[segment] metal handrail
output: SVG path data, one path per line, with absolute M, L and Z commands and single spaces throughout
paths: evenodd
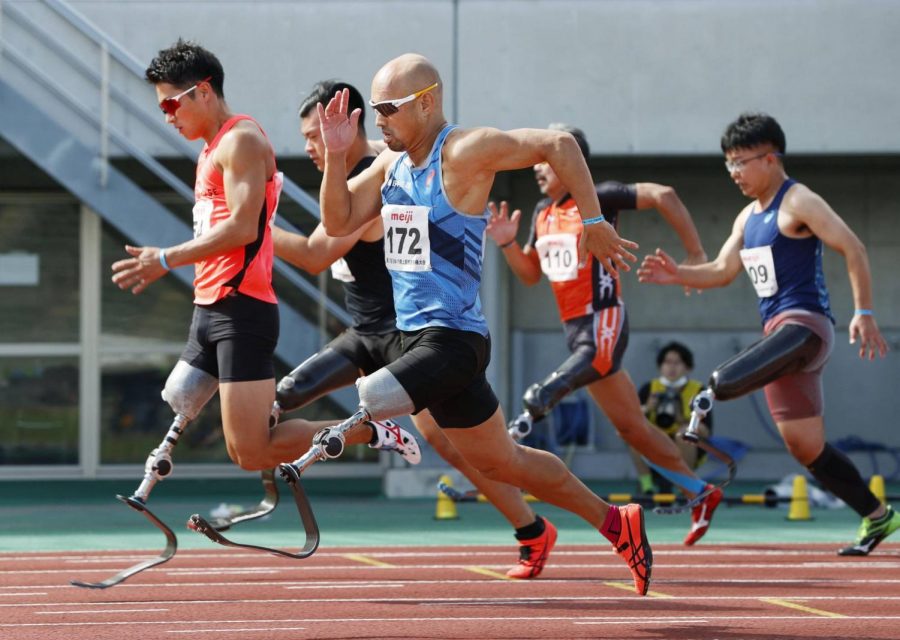
M 105 43 L 111 57 L 132 73 L 140 78 L 144 78 L 145 65 L 99 29 L 85 17 L 62 0 L 42 0 L 45 4 L 91 40 L 99 46 Z M 285 177 L 282 191 L 298 204 L 303 209 L 318 219 L 321 218 L 319 205 L 315 198 L 308 194 L 289 178 Z M 174 134 L 167 130 L 166 141 L 183 151 L 185 147 L 174 140 L 181 140 Z M 197 154 L 191 152 L 191 157 Z
M 99 128 L 101 124 L 97 116 L 92 111 L 59 85 L 41 69 L 32 63 L 12 45 L 1 37 L 2 53 L 63 102 L 76 114 L 95 128 Z M 131 142 L 114 127 L 107 126 L 106 131 L 112 141 L 124 151 L 141 162 L 153 173 L 189 202 L 194 202 L 194 192 L 181 180 L 150 155 Z M 291 283 L 312 299 L 321 299 L 318 287 L 307 281 L 283 260 L 276 258 L 274 262 L 277 271 Z M 329 298 L 325 297 L 323 302 L 328 311 L 349 327 L 353 319 L 344 309 Z M 300 232 L 295 227 L 281 217 L 276 217 L 276 224 L 289 231 Z

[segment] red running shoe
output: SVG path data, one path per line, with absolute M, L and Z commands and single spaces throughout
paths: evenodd
M 694 545 L 706 532 L 710 525 L 712 517 L 717 507 L 723 499 L 723 493 L 720 488 L 716 488 L 699 504 L 693 508 L 691 513 L 692 523 L 691 528 L 684 539 L 683 543 L 688 546 Z M 710 489 L 712 485 L 707 485 L 706 490 Z
M 535 538 L 526 540 L 519 540 L 519 546 L 520 557 L 518 563 L 506 573 L 507 577 L 518 579 L 529 579 L 537 577 L 542 571 L 549 555 L 555 545 L 557 538 L 557 528 L 548 520 L 544 517 L 545 529 L 543 534 Z
M 625 561 L 632 573 L 636 592 L 641 595 L 646 595 L 649 589 L 652 565 L 652 551 L 645 533 L 643 509 L 639 504 L 629 504 L 621 507 L 611 507 L 619 509 L 621 520 L 621 532 L 614 549 Z

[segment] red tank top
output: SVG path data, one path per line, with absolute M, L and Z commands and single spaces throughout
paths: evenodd
M 271 231 L 284 177 L 277 169 L 266 183 L 264 204 L 259 214 L 257 238 L 249 244 L 235 248 L 223 254 L 208 257 L 195 264 L 195 304 L 209 305 L 236 291 L 265 302 L 277 303 L 272 283 L 273 245 Z M 201 151 L 197 164 L 195 187 L 195 204 L 193 210 L 194 238 L 201 236 L 231 215 L 226 202 L 223 177 L 214 164 L 212 157 L 222 136 L 242 120 L 249 120 L 259 126 L 252 118 L 246 115 L 236 115 L 226 121 L 213 140 Z

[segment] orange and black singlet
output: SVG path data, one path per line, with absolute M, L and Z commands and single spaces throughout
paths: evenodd
M 237 292 L 265 302 L 276 304 L 277 300 L 272 285 L 273 245 L 271 231 L 284 177 L 276 169 L 266 184 L 264 202 L 259 213 L 257 238 L 250 243 L 216 256 L 211 256 L 195 263 L 195 305 L 210 305 L 230 294 Z M 198 159 L 195 184 L 195 204 L 193 210 L 194 238 L 201 236 L 231 215 L 226 202 L 223 176 L 213 163 L 213 154 L 223 135 L 233 128 L 239 121 L 248 120 L 259 126 L 252 118 L 246 115 L 236 115 L 226 121 L 213 140 L 203 148 Z
M 584 264 L 579 264 L 577 249 L 583 227 L 580 214 L 574 199 L 568 193 L 558 203 L 545 198 L 537 204 L 533 215 L 531 230 L 527 244 L 537 251 L 541 264 L 541 269 L 550 281 L 562 320 L 566 321 L 577 318 L 617 305 L 619 301 L 619 280 L 610 276 L 595 258 L 589 254 Z M 637 200 L 635 185 L 609 181 L 595 186 L 603 215 L 610 224 L 617 226 L 619 210 L 636 208 Z

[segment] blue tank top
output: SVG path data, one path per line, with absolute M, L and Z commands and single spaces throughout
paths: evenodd
M 769 206 L 763 211 L 751 211 L 744 228 L 744 249 L 771 246 L 777 285 L 777 291 L 771 296 L 759 298 L 759 309 L 763 324 L 779 313 L 792 309 L 800 309 L 821 313 L 834 322 L 822 266 L 823 245 L 820 239 L 814 236 L 806 238 L 790 238 L 780 232 L 777 222 L 779 209 L 785 194 L 796 181 L 788 178 L 782 185 Z
M 423 167 L 415 167 L 405 152 L 391 166 L 381 190 L 383 203 L 382 214 L 385 227 L 384 245 L 386 262 L 391 274 L 398 330 L 416 331 L 429 327 L 443 327 L 488 335 L 488 327 L 482 311 L 479 293 L 482 269 L 484 236 L 489 214 L 486 210 L 479 216 L 461 214 L 448 203 L 442 187 L 441 154 L 446 137 L 457 125 L 446 125 L 439 134 Z

